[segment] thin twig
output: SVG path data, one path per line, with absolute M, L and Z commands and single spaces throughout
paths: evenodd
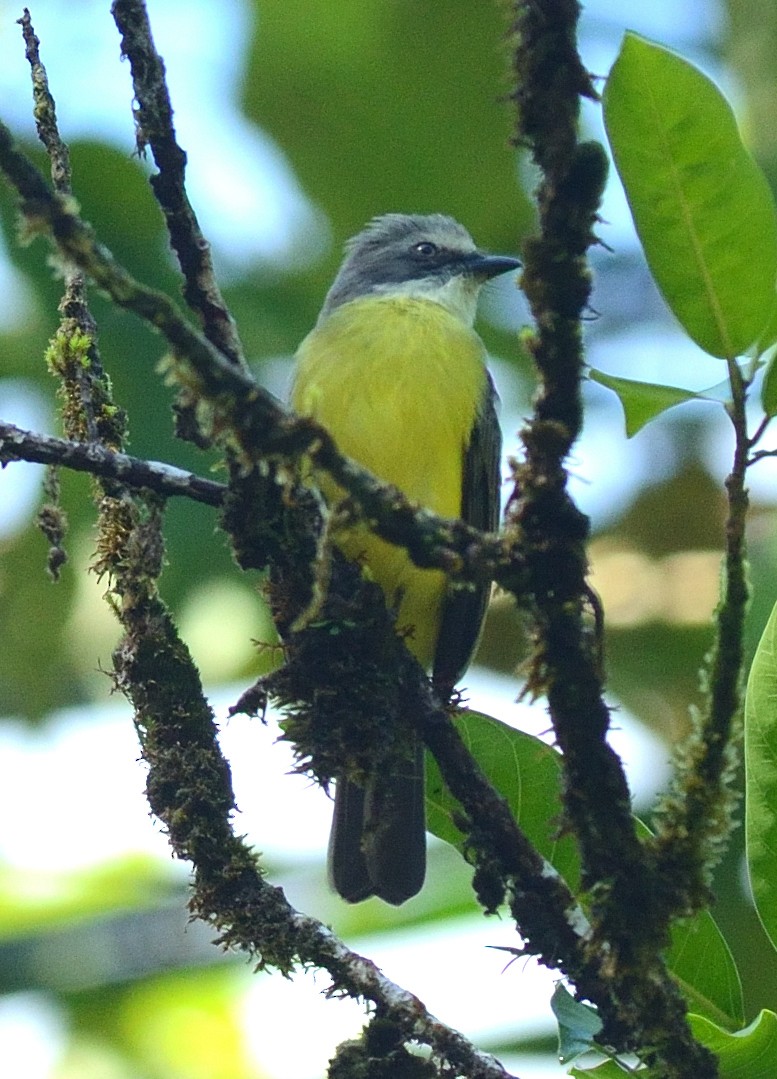
M 90 364 L 68 372 L 68 379 L 72 381 L 78 398 L 85 437 L 95 441 L 99 436 L 98 423 L 93 400 L 95 378 L 103 376 L 96 348 L 96 326 L 88 306 L 84 276 L 81 270 L 70 261 L 66 261 L 63 270 L 65 288 L 59 311 L 64 318 L 59 331 L 68 336 L 78 332 L 90 338 L 91 346 Z M 32 25 L 29 11 L 26 7 L 20 22 L 25 43 L 26 55 L 31 68 L 35 119 L 38 135 L 49 156 L 52 181 L 56 193 L 66 198 L 72 195 L 72 180 L 69 149 L 59 132 L 54 99 L 50 91 L 46 70 L 40 58 L 40 43 Z
M 63 427 L 67 438 L 106 446 L 110 450 L 121 450 L 126 433 L 126 415 L 113 401 L 111 384 L 104 371 L 98 346 L 96 324 L 89 307 L 85 274 L 73 259 L 64 258 L 61 263 L 65 289 L 59 305 L 60 325 L 47 353 L 48 369 L 59 380 Z M 20 23 L 32 77 L 35 120 L 39 137 L 49 156 L 52 183 L 59 199 L 72 202 L 72 180 L 69 150 L 59 131 L 54 99 L 49 87 L 48 77 L 40 56 L 40 43 L 32 24 L 29 11 L 25 8 Z M 67 519 L 58 502 L 59 484 L 57 476 L 50 476 L 44 487 L 50 496 L 39 511 L 38 522 L 51 544 L 48 560 L 50 572 L 56 577 L 67 556 L 63 541 Z M 99 499 L 99 549 L 105 536 L 114 533 L 126 508 L 117 509 L 113 499 Z
M 173 112 L 166 83 L 164 63 L 154 44 L 145 4 L 140 0 L 114 0 L 111 13 L 122 36 L 122 52 L 129 60 L 133 79 L 138 151 L 143 154 L 146 145 L 150 146 L 159 171 L 151 177 L 151 185 L 165 216 L 172 246 L 176 254 L 185 280 L 184 297 L 190 308 L 197 313 L 206 337 L 231 362 L 242 368 L 246 366 L 236 326 L 218 286 L 213 267 L 210 247 L 202 233 L 185 189 L 186 154 L 177 144 L 173 120 Z
M 50 157 L 52 181 L 55 189 L 59 194 L 66 195 L 72 194 L 72 188 L 69 149 L 61 137 L 58 129 L 54 99 L 50 91 L 46 70 L 41 60 L 39 50 L 40 42 L 35 33 L 28 8 L 24 8 L 23 15 L 18 21 L 21 26 L 25 45 L 26 57 L 30 65 L 33 85 L 34 113 L 38 135 Z
M 165 463 L 149 461 L 112 451 L 100 443 L 76 442 L 23 430 L 13 425 L 0 421 L 0 464 L 22 461 L 61 466 L 116 482 L 134 489 L 152 491 L 164 498 L 183 497 L 211 506 L 220 507 L 223 503 L 225 486 Z
M 750 456 L 748 460 L 748 466 L 755 464 L 762 460 L 777 457 L 777 449 L 771 450 L 761 450 L 757 451 Z
M 767 414 L 762 418 L 753 434 L 748 441 L 748 448 L 751 450 L 756 446 L 763 436 L 767 428 L 775 417 Z M 751 459 L 756 459 L 764 454 L 762 453 Z

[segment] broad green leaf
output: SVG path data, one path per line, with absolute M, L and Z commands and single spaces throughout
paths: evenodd
M 770 417 L 777 415 L 777 353 L 770 360 L 762 383 L 761 392 L 761 398 L 762 406 L 766 415 Z
M 777 948 L 777 605 L 775 605 L 759 642 L 748 679 L 745 708 L 746 836 L 747 863 L 755 905 L 764 928 L 773 945 Z
M 633 380 L 607 374 L 595 368 L 589 368 L 590 379 L 614 391 L 620 400 L 624 413 L 627 437 L 631 438 L 650 421 L 665 411 L 677 405 L 701 397 L 699 393 L 675 387 Z
M 772 196 L 764 176 L 741 142 L 733 112 L 721 93 L 707 77 L 678 55 L 628 32 L 608 79 L 604 95 L 605 124 L 615 160 L 651 270 L 666 300 L 687 333 L 703 349 L 714 356 L 733 358 L 743 353 L 761 334 L 774 308 L 777 271 L 777 216 Z
M 592 367 L 588 373 L 590 379 L 612 390 L 619 397 L 624 413 L 627 437 L 631 438 L 650 421 L 669 409 L 690 400 L 710 401 L 719 404 L 729 401 L 731 397 L 730 383 L 727 379 L 703 390 L 693 391 L 663 384 L 649 383 L 611 375 Z
M 773 1011 L 762 1010 L 758 1017 L 745 1029 L 732 1033 L 725 1031 L 701 1016 L 689 1015 L 693 1035 L 719 1057 L 720 1079 L 773 1079 L 777 1074 L 777 1016 Z
M 574 890 L 579 878 L 579 864 L 574 844 L 569 836 L 558 838 L 558 825 L 561 809 L 560 757 L 556 751 L 535 737 L 514 729 L 496 719 L 471 711 L 462 711 L 453 719 L 461 736 L 491 783 L 507 800 L 518 823 L 543 856 L 549 861 Z M 427 753 L 427 826 L 432 833 L 462 850 L 464 836 L 452 818 L 463 811 L 443 783 L 436 763 Z
M 595 1009 L 575 999 L 561 982 L 556 987 L 551 999 L 551 1007 L 557 1020 L 559 1031 L 559 1060 L 565 1064 L 593 1048 L 596 1037 L 602 1029 L 603 1024 Z
M 744 1003 L 740 978 L 731 952 L 718 926 L 707 910 L 692 920 L 675 925 L 672 931 L 672 941 L 667 957 L 668 967 L 679 984 L 688 1002 L 690 1009 L 722 1027 L 734 1030 L 744 1021 Z
M 777 344 L 777 306 L 776 304 L 771 313 L 771 317 L 763 329 L 756 344 L 756 353 L 765 354 Z

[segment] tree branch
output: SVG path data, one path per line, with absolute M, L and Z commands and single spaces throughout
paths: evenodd
M 241 699 L 234 711 L 259 712 L 270 695 L 284 712 L 284 737 L 294 745 L 299 770 L 312 775 L 323 787 L 344 770 L 352 774 L 387 770 L 396 765 L 396 744 L 405 745 L 409 723 L 418 730 L 437 761 L 445 783 L 462 808 L 457 826 L 464 832 L 467 859 L 474 867 L 474 886 L 479 902 L 491 913 L 507 901 L 524 942 L 524 952 L 572 976 L 595 1001 L 602 993 L 600 957 L 587 951 L 587 920 L 566 884 L 538 853 L 516 822 L 506 800 L 493 789 L 451 721 L 448 709 L 440 705 L 425 673 L 398 636 L 393 616 L 387 611 L 380 587 L 363 578 L 358 568 L 335 555 L 332 562 L 327 591 L 313 618 L 296 632 L 284 633 L 284 664 Z M 270 594 L 274 615 L 281 626 L 290 622 L 296 611 L 286 613 L 281 606 L 296 591 L 285 577 L 270 576 Z
M 537 326 L 529 345 L 540 381 L 532 417 L 522 432 L 526 460 L 515 468 L 515 489 L 506 511 L 508 526 L 518 530 L 516 542 L 523 554 L 535 646 L 529 676 L 529 691 L 546 695 L 557 741 L 563 753 L 565 814 L 581 845 L 583 887 L 591 891 L 592 949 L 608 956 L 607 1001 L 600 1009 L 606 1041 L 618 1048 L 638 1048 L 646 1061 L 658 1063 L 662 1075 L 712 1077 L 716 1072 L 713 1056 L 694 1041 L 684 1017 L 685 1004 L 661 957 L 667 942 L 667 919 L 656 897 L 656 881 L 634 830 L 628 787 L 620 761 L 606 741 L 610 718 L 603 694 L 598 643 L 585 617 L 593 598 L 586 581 L 589 522 L 569 497 L 564 462 L 581 430 L 583 353 L 581 323 L 592 285 L 585 252 L 596 239 L 594 229 L 607 167 L 605 152 L 597 143 L 578 143 L 577 131 L 580 96 L 598 99 L 576 50 L 577 0 L 516 0 L 514 21 L 517 122 L 516 143 L 529 147 L 542 174 L 537 193 L 540 233 L 526 244 L 522 283 Z
M 111 450 L 99 443 L 82 443 L 26 431 L 0 420 L 0 462 L 4 465 L 12 461 L 22 461 L 61 466 L 116 482 L 136 490 L 148 490 L 164 498 L 183 497 L 219 508 L 224 500 L 225 486 L 165 463 L 147 461 Z
M 164 213 L 172 245 L 185 280 L 184 297 L 190 308 L 197 313 L 206 337 L 220 353 L 237 366 L 245 369 L 246 365 L 236 326 L 222 295 L 215 277 L 209 245 L 202 233 L 185 189 L 186 154 L 177 144 L 173 120 L 173 112 L 167 87 L 164 63 L 154 44 L 145 4 L 140 0 L 114 0 L 111 11 L 122 38 L 122 53 L 130 62 L 136 103 L 135 110 L 138 153 L 144 155 L 146 145 L 150 145 L 158 171 L 150 180 L 155 195 Z
M 73 440 L 103 443 L 115 450 L 120 449 L 126 433 L 126 414 L 113 404 L 111 387 L 103 368 L 97 343 L 95 322 L 88 305 L 86 282 L 80 269 L 72 260 L 63 259 L 62 271 L 65 285 L 59 308 L 61 318 L 58 330 L 48 349 L 47 358 L 50 371 L 59 380 L 63 423 L 66 435 Z M 51 176 L 55 191 L 63 199 L 71 199 L 72 189 L 69 150 L 59 133 L 54 99 L 50 92 L 47 74 L 39 53 L 39 42 L 31 22 L 29 11 L 25 8 L 20 23 L 32 76 L 34 111 L 38 135 L 49 156 Z M 38 514 L 38 524 L 50 543 L 48 566 L 50 574 L 56 580 L 67 555 L 63 546 L 66 518 L 59 505 L 59 478 L 52 472 L 44 483 L 47 499 Z M 100 531 L 112 530 L 110 504 L 105 502 L 100 515 Z
M 231 818 L 235 810 L 229 765 L 218 746 L 216 727 L 190 656 L 147 578 L 124 575 L 120 569 L 116 583 L 123 596 L 122 619 L 128 632 L 115 653 L 117 685 L 133 701 L 144 760 L 148 766 L 147 794 L 152 811 L 165 824 L 174 854 L 193 864 L 195 879 L 191 910 L 220 929 L 219 941 L 226 947 L 238 947 L 257 958 L 261 967 L 276 967 L 286 974 L 297 964 L 325 969 L 332 977 L 332 989 L 374 1003 L 380 1015 L 398 1024 L 405 1038 L 425 1042 L 447 1067 L 479 1079 L 510 1079 L 498 1061 L 475 1049 L 468 1040 L 430 1015 L 420 1000 L 386 979 L 372 963 L 350 950 L 317 920 L 297 913 L 287 902 L 281 890 L 265 882 L 253 853 L 234 832 Z M 126 536 L 126 546 L 144 549 L 142 529 Z
M 580 430 L 581 317 L 591 288 L 584 255 L 593 237 L 603 172 L 601 147 L 576 142 L 578 95 L 596 96 L 574 46 L 578 4 L 572 0 L 515 0 L 521 141 L 530 143 L 544 176 L 539 191 L 541 234 L 528 244 L 524 282 L 538 326 L 532 349 L 542 381 L 533 417 L 523 432 L 527 461 L 517 468 L 507 539 L 481 535 L 460 522 L 434 518 L 340 454 L 328 433 L 312 421 L 291 416 L 240 367 L 237 337 L 213 283 L 209 257 L 193 249 L 202 241 L 183 189 L 184 155 L 175 141 L 161 60 L 153 47 L 142 2 L 116 0 L 113 11 L 134 70 L 140 143 L 148 138 L 161 172 L 153 181 L 185 273 L 187 300 L 200 315 L 205 333 L 195 330 L 168 297 L 137 282 L 116 262 L 75 210 L 67 186 L 54 195 L 0 124 L 0 165 L 17 189 L 29 229 L 52 236 L 62 256 L 92 278 L 115 302 L 160 330 L 174 350 L 169 369 L 189 405 L 200 404 L 213 433 L 245 474 L 272 480 L 274 505 L 297 498 L 292 467 L 304 456 L 343 486 L 380 536 L 407 548 L 418 566 L 443 568 L 452 578 L 480 582 L 494 578 L 522 599 L 530 595 L 537 641 L 529 687 L 546 693 L 566 768 L 565 810 L 582 843 L 585 886 L 591 889 L 591 933 L 563 882 L 553 877 L 457 742 L 418 669 L 403 675 L 400 689 L 416 696 L 425 738 L 440 762 L 444 777 L 469 816 L 481 883 L 496 884 L 497 902 L 507 892 L 529 948 L 570 974 L 582 995 L 597 1003 L 613 1044 L 641 1048 L 671 1076 L 714 1075 L 708 1056 L 692 1042 L 683 1021 L 684 1005 L 659 956 L 666 926 L 657 917 L 651 878 L 631 824 L 627 790 L 619 762 L 605 742 L 609 716 L 602 698 L 598 648 L 585 621 L 591 594 L 585 582 L 588 522 L 568 497 L 564 461 Z M 472 1075 L 502 1075 L 453 1032 L 438 1030 L 415 998 L 400 993 L 311 919 L 301 918 L 262 877 L 253 855 L 233 833 L 230 817 L 234 809 L 230 773 L 215 740 L 215 725 L 190 658 L 158 596 L 156 581 L 162 565 L 161 501 L 152 494 L 136 499 L 112 498 L 101 536 L 99 569 L 110 571 L 126 636 L 115 654 L 117 683 L 134 702 L 153 812 L 165 823 L 177 856 L 193 860 L 196 885 L 191 909 L 221 928 L 223 944 L 243 947 L 284 972 L 296 961 L 328 969 L 335 987 L 369 999 L 408 1036 L 423 1040 L 455 1067 Z M 62 335 L 49 359 L 73 400 L 67 433 L 74 439 L 99 439 L 107 448 L 77 450 L 63 439 L 50 449 L 83 463 L 91 453 L 112 480 L 146 476 L 164 498 L 178 482 L 165 468 L 116 454 L 124 431 L 108 392 L 93 405 L 98 379 L 84 393 L 76 379 L 78 364 L 98 373 L 92 332 L 85 326 Z M 2 451 L 13 455 L 25 433 L 8 427 Z M 382 678 L 404 670 L 401 659 L 380 668 Z M 400 643 L 382 602 L 381 610 L 395 646 Z M 256 527 L 257 545 L 268 542 Z M 45 452 L 38 440 L 29 452 Z
M 745 531 L 749 501 L 745 481 L 753 441 L 748 438 L 746 407 L 748 385 L 735 359 L 728 362 L 732 399 L 727 409 L 735 434 L 733 467 L 725 482 L 728 505 L 721 596 L 715 616 L 715 637 L 703 676 L 707 699 L 703 712 L 692 712 L 692 733 L 677 753 L 677 765 L 671 788 L 657 806 L 655 814 L 655 839 L 651 845 L 656 861 L 656 876 L 663 884 L 668 911 L 685 917 L 709 904 L 712 871 L 721 858 L 734 823 L 735 794 L 732 789 L 738 758 L 737 734 L 741 717 L 744 663 L 744 628 L 750 592 L 747 576 Z

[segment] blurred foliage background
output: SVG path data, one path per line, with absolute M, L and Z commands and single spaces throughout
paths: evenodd
M 294 348 L 313 323 L 346 239 L 374 214 L 391 210 L 450 212 L 466 224 L 482 247 L 513 254 L 533 227 L 531 167 L 509 143 L 512 121 L 505 9 L 461 0 L 201 0 L 194 4 L 149 0 L 149 13 L 168 65 L 181 142 L 190 154 L 193 198 L 223 274 L 225 290 L 255 372 L 276 392 L 283 395 Z M 158 853 L 139 855 L 117 844 L 113 853 L 69 868 L 30 840 L 21 866 L 7 841 L 0 848 L 0 1028 L 20 1050 L 15 1076 L 255 1076 L 271 1068 L 251 1037 L 245 1001 L 251 974 L 239 959 L 224 959 L 202 926 L 185 926 L 185 874 Z M 590 386 L 586 435 L 571 465 L 574 489 L 593 517 L 593 579 L 608 613 L 607 666 L 613 695 L 668 748 L 686 729 L 689 704 L 699 699 L 698 669 L 710 642 L 724 506 L 721 485 L 731 440 L 719 410 L 702 403 L 669 413 L 627 445 L 617 402 L 600 387 Z M 87 477 L 62 474 L 70 562 L 56 586 L 45 577 L 45 541 L 33 525 L 42 476 L 34 467 L 6 468 L 0 501 L 0 730 L 43 753 L 55 710 L 98 729 L 110 692 L 110 652 L 118 634 L 100 584 L 87 570 L 95 538 Z M 30 9 L 73 158 L 75 188 L 83 212 L 121 262 L 144 281 L 178 296 L 178 280 L 147 180 L 148 165 L 132 155 L 131 92 L 106 1 L 80 5 L 44 0 Z M 746 136 L 773 184 L 777 184 L 776 10 L 770 0 L 676 0 L 635 15 L 627 0 L 598 0 L 582 12 L 583 57 L 596 75 L 605 75 L 624 27 L 636 29 L 677 48 L 712 74 L 733 98 Z M 161 585 L 209 685 L 248 684 L 270 660 L 272 633 L 257 583 L 237 572 L 210 509 L 173 503 L 167 511 L 168 562 Z M 614 373 L 696 387 L 720 380 L 721 369 L 689 351 L 652 285 L 614 183 L 604 205 L 593 307 L 587 333 L 595 364 Z M 0 276 L 0 414 L 26 427 L 57 431 L 55 389 L 41 358 L 56 325 L 60 285 L 40 243 L 19 247 L 13 202 L 2 188 L 0 214 L 9 263 Z M 219 463 L 172 439 L 168 391 L 153 372 L 163 350 L 159 338 L 94 296 L 102 355 L 130 421 L 132 453 L 206 473 Z M 320 864 L 298 866 L 308 907 L 342 932 L 379 933 L 403 925 L 430 934 L 472 910 L 465 871 L 447 851 L 436 851 L 425 897 L 390 915 L 372 904 L 346 911 L 326 895 Z M 744 979 L 748 1015 L 777 1001 L 777 968 L 746 895 L 739 836 L 719 873 L 715 915 L 732 945 Z M 532 397 L 532 374 L 515 335 L 527 313 L 508 285 L 486 298 L 481 324 L 502 393 L 506 452 L 519 453 L 517 431 Z M 753 473 L 751 649 L 774 602 L 776 481 L 772 462 Z M 1 66 L 15 72 L 0 100 L 38 164 L 17 11 L 0 10 Z M 508 603 L 496 599 L 479 658 L 493 672 L 512 676 L 523 655 L 520 619 Z M 493 1036 L 484 1047 L 510 1056 L 522 1075 L 554 1074 L 548 1028 Z M 4 830 L 23 846 L 30 805 L 54 818 L 60 810 L 44 783 L 4 798 Z M 91 805 L 79 826 L 90 832 L 89 813 L 114 814 L 112 804 Z M 582 118 L 588 136 L 601 137 L 595 108 Z M 87 749 L 78 762 L 87 775 L 101 764 Z M 276 1075 L 318 1075 L 288 1061 Z M 25 1029 L 49 1052 L 30 1052 Z M 258 171 L 267 187 L 251 186 Z

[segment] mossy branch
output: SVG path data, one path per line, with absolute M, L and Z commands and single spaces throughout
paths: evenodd
M 515 528 L 528 588 L 535 646 L 530 664 L 529 691 L 546 696 L 556 738 L 563 755 L 565 815 L 579 842 L 584 886 L 591 893 L 592 949 L 608 956 L 608 1006 L 601 1010 L 605 1040 L 619 1048 L 634 1048 L 665 1077 L 712 1077 L 717 1073 L 713 1056 L 693 1040 L 684 1016 L 685 1004 L 662 959 L 668 938 L 668 919 L 659 899 L 654 873 L 634 830 L 627 783 L 620 761 L 606 741 L 610 718 L 604 698 L 599 643 L 591 627 L 590 606 L 599 604 L 586 583 L 588 522 L 569 496 L 564 464 L 582 425 L 581 381 L 584 368 L 581 323 L 592 285 L 585 252 L 596 239 L 594 230 L 607 167 L 604 151 L 597 143 L 579 143 L 577 131 L 580 97 L 598 98 L 577 52 L 575 34 L 581 6 L 574 0 L 516 0 L 513 25 L 517 115 L 516 143 L 529 148 L 542 174 L 538 188 L 539 235 L 526 243 L 522 283 L 537 327 L 527 342 L 540 379 L 533 414 L 522 432 L 526 458 L 515 469 L 515 489 L 507 511 L 508 528 Z
M 219 287 L 212 262 L 210 246 L 201 231 L 185 187 L 186 154 L 177 143 L 164 63 L 155 46 L 144 0 L 115 0 L 111 10 L 121 36 L 122 54 L 129 60 L 133 83 L 137 151 L 143 157 L 149 146 L 158 170 L 150 176 L 151 187 L 164 216 L 171 244 L 183 276 L 183 297 L 196 316 L 205 336 L 230 363 L 243 370 L 247 368 L 237 328 Z M 177 435 L 203 448 L 208 445 L 208 437 L 199 423 L 195 402 L 182 393 L 174 406 Z
M 47 361 L 50 372 L 58 379 L 64 431 L 69 439 L 104 446 L 108 451 L 121 449 L 127 428 L 126 414 L 113 403 L 110 381 L 102 365 L 97 340 L 96 325 L 88 304 L 86 281 L 81 270 L 72 260 L 65 258 L 62 265 L 64 289 L 59 311 L 61 318 L 58 330 L 48 349 Z M 38 135 L 48 154 L 52 181 L 56 194 L 65 201 L 73 195 L 69 149 L 59 133 L 54 99 L 50 91 L 47 74 L 39 53 L 39 41 L 34 31 L 29 12 L 26 8 L 20 23 L 32 78 L 34 113 Z M 64 546 L 64 516 L 58 502 L 59 484 L 53 476 L 46 485 L 51 495 L 38 514 L 39 525 L 52 544 L 49 555 L 49 568 L 55 578 L 66 558 Z M 111 520 L 113 509 L 104 485 L 97 493 L 101 536 L 114 531 L 116 523 Z M 49 469 L 54 469 L 58 462 L 50 458 Z M 52 529 L 52 522 L 61 522 L 60 527 Z
M 754 440 L 748 438 L 746 409 L 748 384 L 734 358 L 728 362 L 731 397 L 727 410 L 734 430 L 735 445 L 731 471 L 725 482 L 728 509 L 725 527 L 725 546 L 720 598 L 715 616 L 715 636 L 703 675 L 705 702 L 703 709 L 693 712 L 691 734 L 678 749 L 675 771 L 669 792 L 659 801 L 655 813 L 655 836 L 651 846 L 657 879 L 664 882 L 666 909 L 686 917 L 709 904 L 712 872 L 721 858 L 734 823 L 735 794 L 733 787 L 738 756 L 744 672 L 744 629 L 750 593 L 747 574 L 745 530 L 749 503 L 745 480 Z

